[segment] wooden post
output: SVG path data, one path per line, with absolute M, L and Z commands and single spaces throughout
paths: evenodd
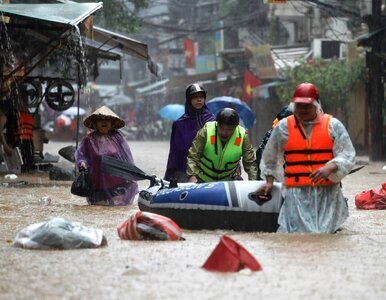
M 3 55 L 0 55 L 0 75 L 1 73 L 0 80 L 0 101 L 4 100 L 3 99 L 3 86 L 4 68 L 4 64 Z M 3 45 L 4 41 L 3 26 L 4 26 L 2 20 L 0 20 L 0 43 L 1 43 L 0 47 L 0 51 L 4 53 Z

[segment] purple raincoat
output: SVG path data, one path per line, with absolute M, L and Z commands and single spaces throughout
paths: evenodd
M 93 191 L 93 195 L 87 198 L 88 204 L 101 205 L 109 205 L 113 206 L 122 205 L 127 205 L 132 203 L 135 195 L 139 192 L 137 183 L 109 175 L 101 171 L 101 156 L 106 155 L 135 164 L 128 144 L 121 133 L 117 130 L 112 130 L 106 135 L 101 134 L 97 131 L 92 132 L 85 137 L 80 144 L 75 154 L 76 164 L 78 168 L 82 162 L 86 163 L 89 173 L 91 184 Z
M 187 157 L 188 151 L 192 144 L 192 142 L 198 131 L 206 122 L 214 120 L 215 116 L 210 112 L 206 104 L 199 111 L 193 108 L 191 104 L 191 99 L 185 101 L 185 113 L 177 120 L 173 123 L 170 144 L 170 149 L 168 159 L 166 172 L 164 178 L 166 180 L 170 180 L 173 178 L 177 178 L 178 182 L 186 182 L 188 178 L 186 174 L 187 162 Z

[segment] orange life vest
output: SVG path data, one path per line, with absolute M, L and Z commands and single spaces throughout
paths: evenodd
M 330 160 L 333 158 L 333 141 L 329 134 L 329 125 L 332 115 L 323 114 L 321 122 L 314 124 L 310 137 L 307 139 L 304 128 L 300 122 L 297 122 L 294 115 L 287 117 L 288 131 L 288 140 L 284 149 L 285 161 L 285 174 L 286 178 L 285 183 L 287 187 L 298 186 L 313 186 L 316 184 L 313 184 L 308 176 L 314 171 L 325 165 Z M 315 185 L 333 185 L 334 183 L 329 180 L 324 181 Z
M 19 117 L 17 121 L 17 125 L 16 138 L 18 140 L 29 140 L 33 139 L 33 116 L 30 114 L 22 112 L 19 112 Z

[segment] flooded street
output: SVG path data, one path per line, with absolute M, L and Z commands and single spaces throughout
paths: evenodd
M 150 241 L 125 241 L 118 238 L 116 227 L 138 208 L 136 202 L 130 207 L 107 207 L 89 206 L 85 199 L 70 194 L 70 181 L 50 181 L 47 172 L 38 172 L 19 176 L 18 181 L 27 181 L 25 185 L 4 184 L 5 178 L 1 177 L 0 221 L 1 225 L 0 244 L 0 299 L 127 299 L 131 298 L 142 299 L 346 299 L 386 299 L 386 287 L 384 275 L 386 266 L 386 211 L 360 211 L 355 208 L 354 197 L 361 191 L 374 188 L 379 189 L 382 182 L 386 182 L 386 171 L 381 171 L 386 162 L 368 164 L 361 170 L 345 178 L 343 182 L 344 195 L 349 198 L 350 216 L 338 234 L 300 234 L 246 233 L 220 230 L 210 231 L 182 231 L 186 241 L 172 242 Z M 27 250 L 12 247 L 12 243 L 19 230 L 31 224 L 47 220 L 51 217 L 62 217 L 103 230 L 108 242 L 106 247 L 94 249 L 45 251 L 41 250 Z M 263 271 L 251 273 L 246 270 L 236 273 L 223 274 L 207 272 L 201 267 L 218 243 L 221 234 L 227 234 L 244 246 L 262 265 Z M 147 173 L 163 177 L 169 148 L 168 142 L 141 142 L 129 141 L 136 165 Z M 57 155 L 57 151 L 69 143 L 51 143 L 45 146 L 44 152 Z M 51 205 L 39 207 L 39 198 L 49 195 L 52 199 Z M 58 165 L 71 167 L 71 163 L 65 161 L 61 158 Z M 140 187 L 145 188 L 149 182 L 140 180 Z M 367 162 L 369 158 L 359 157 L 360 162 Z

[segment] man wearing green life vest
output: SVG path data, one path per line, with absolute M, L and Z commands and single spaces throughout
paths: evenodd
M 247 135 L 246 129 L 239 125 L 239 117 L 236 111 L 230 108 L 225 108 L 218 112 L 215 121 L 207 122 L 198 132 L 188 153 L 187 164 L 187 174 L 189 178 L 188 182 L 208 182 L 237 180 L 240 176 L 239 172 L 241 159 L 245 171 L 247 172 L 249 180 L 256 180 L 257 174 L 255 153 L 252 145 Z

